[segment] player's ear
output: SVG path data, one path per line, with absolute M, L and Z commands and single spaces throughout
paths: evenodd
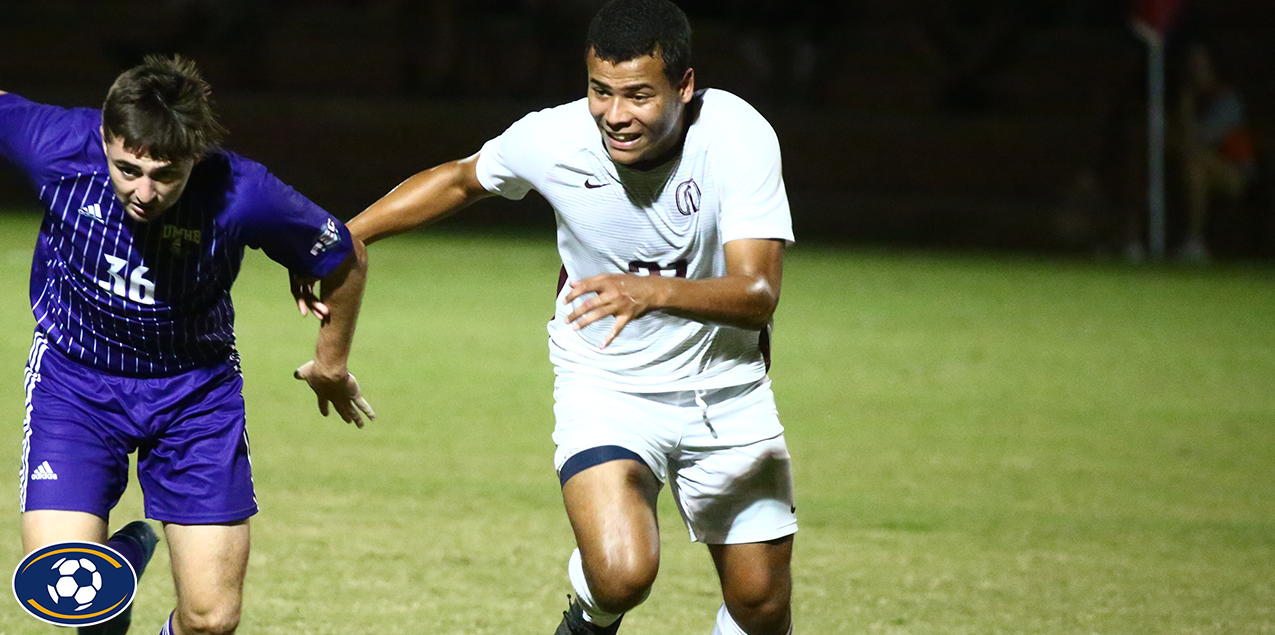
M 688 68 L 685 72 L 677 88 L 679 93 L 680 100 L 685 104 L 689 103 L 692 99 L 695 91 L 695 81 L 693 68 Z

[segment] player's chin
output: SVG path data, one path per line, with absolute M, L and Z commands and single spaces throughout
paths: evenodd
M 640 148 L 621 149 L 609 146 L 608 149 L 611 159 L 616 163 L 622 165 L 630 165 L 639 163 L 645 158 L 643 153 Z

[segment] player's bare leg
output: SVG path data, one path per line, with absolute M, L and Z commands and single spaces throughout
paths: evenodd
M 248 559 L 250 542 L 249 525 L 246 520 L 235 523 L 214 525 L 181 525 L 166 522 L 164 529 L 169 548 L 176 590 L 177 606 L 171 621 L 173 635 L 227 635 L 235 632 L 239 622 L 242 599 L 242 590 Z
M 40 548 L 57 542 L 76 541 L 104 544 L 113 548 L 128 560 L 139 579 L 151 557 L 158 539 L 151 528 L 143 521 L 136 521 L 127 525 L 108 539 L 106 520 L 87 512 L 56 510 L 32 510 L 22 515 L 24 551 L 28 554 Z M 131 620 L 131 605 L 125 611 L 106 622 L 76 629 L 80 635 L 120 635 L 128 631 Z
M 56 510 L 34 510 L 22 513 L 22 538 L 24 551 L 26 555 L 40 548 L 56 542 L 77 541 L 105 544 L 107 540 L 107 521 L 93 514 L 84 512 Z
M 721 583 L 726 614 L 719 613 L 714 635 L 758 635 L 785 635 L 791 632 L 791 560 L 793 539 L 792 535 L 768 542 L 709 546 Z
M 603 627 L 612 625 L 621 615 L 646 599 L 658 571 L 659 559 L 659 534 L 655 507 L 660 484 L 649 468 L 636 460 L 616 460 L 590 467 L 571 477 L 563 487 L 564 502 L 578 545 L 580 570 L 572 571 L 572 581 L 588 621 Z M 588 585 L 582 589 L 578 578 L 580 573 Z

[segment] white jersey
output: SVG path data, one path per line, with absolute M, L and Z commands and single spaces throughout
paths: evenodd
M 774 130 L 754 108 L 730 93 L 711 89 L 698 92 L 687 113 L 692 119 L 680 156 L 650 171 L 637 171 L 612 162 L 585 99 L 529 114 L 483 146 L 477 162 L 477 177 L 487 190 L 517 200 L 533 188 L 548 200 L 556 212 L 558 248 L 568 280 L 576 281 L 607 273 L 677 276 L 698 280 L 726 275 L 724 243 L 739 239 L 793 239 L 790 214 L 781 172 L 780 150 Z M 754 382 L 765 376 L 769 333 L 716 324 L 707 324 L 656 310 L 630 322 L 605 350 L 598 346 L 616 323 L 610 316 L 577 331 L 565 321 L 573 306 L 563 304 L 569 285 L 559 291 L 556 314 L 548 326 L 551 358 L 556 374 L 626 392 L 665 392 L 730 387 Z

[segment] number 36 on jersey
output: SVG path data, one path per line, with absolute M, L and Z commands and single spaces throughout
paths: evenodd
M 138 266 L 129 271 L 128 266 L 128 261 L 109 255 L 102 256 L 109 265 L 108 275 L 110 279 L 97 281 L 100 287 L 118 296 L 143 304 L 154 304 L 154 295 L 155 287 L 154 283 L 146 279 L 145 274 L 149 272 L 149 268 L 145 266 Z

